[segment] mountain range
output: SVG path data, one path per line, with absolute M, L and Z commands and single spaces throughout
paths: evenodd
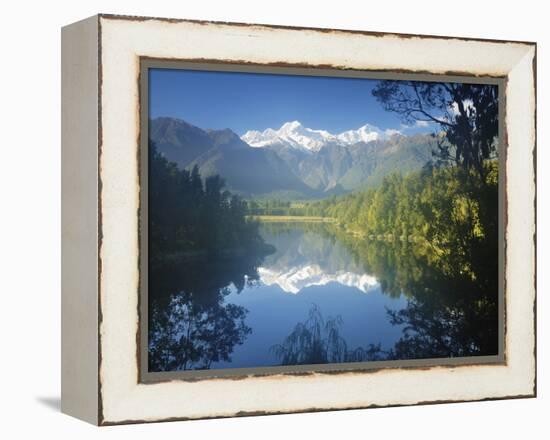
M 256 131 L 248 131 L 240 138 L 253 147 L 265 147 L 277 145 L 282 145 L 303 151 L 317 152 L 327 145 L 349 146 L 361 142 L 366 143 L 377 140 L 385 139 L 389 136 L 376 127 L 367 124 L 356 130 L 349 130 L 336 135 L 330 133 L 324 130 L 315 130 L 305 127 L 298 121 L 292 121 L 284 124 L 277 130 L 269 128 L 262 132 Z
M 374 126 L 367 124 L 358 129 L 336 134 L 323 130 L 316 130 L 305 127 L 298 121 L 287 122 L 278 129 L 269 129 L 262 131 L 249 131 L 240 137 L 230 129 L 216 130 L 204 130 L 177 118 L 160 117 L 150 121 L 150 140 L 154 142 L 159 152 L 182 168 L 191 169 L 196 165 L 204 177 L 218 173 L 225 179 L 228 189 L 247 197 L 272 197 L 294 199 L 319 198 L 374 186 L 380 183 L 384 176 L 394 171 L 407 172 L 421 168 L 431 157 L 433 146 L 431 136 L 426 134 L 407 136 L 387 130 L 383 131 Z

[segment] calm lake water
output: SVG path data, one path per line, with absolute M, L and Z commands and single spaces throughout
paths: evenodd
M 402 334 L 401 326 L 390 322 L 388 310 L 400 311 L 408 304 L 403 295 L 390 295 L 383 293 L 377 278 L 361 269 L 361 265 L 345 246 L 321 225 L 272 223 L 261 225 L 261 233 L 266 243 L 275 246 L 275 253 L 255 260 L 236 263 L 237 259 L 218 263 L 186 262 L 152 276 L 153 283 L 149 291 L 153 310 L 150 317 L 150 356 L 156 361 L 151 370 L 211 369 L 274 366 L 283 364 L 362 360 L 327 353 L 343 349 L 350 353 L 374 345 L 379 350 L 390 349 Z M 317 336 L 310 334 L 309 347 L 288 346 L 288 338 L 297 327 L 303 329 L 320 329 Z M 321 354 L 305 353 L 301 362 L 286 358 L 274 348 L 284 346 L 286 340 L 288 350 L 315 350 L 314 345 L 322 344 Z M 330 348 L 330 336 L 337 338 Z
M 195 369 L 219 369 L 287 365 L 491 355 L 498 354 L 498 279 L 491 265 L 480 263 L 479 278 L 472 277 L 468 271 L 454 264 L 453 254 L 432 254 L 427 247 L 408 242 L 360 239 L 333 225 L 300 223 L 290 224 L 265 223 L 261 225 L 261 237 L 276 250 L 270 255 L 245 255 L 206 260 L 196 257 L 164 263 L 158 267 L 149 267 L 149 371 L 171 371 Z
M 274 254 L 267 257 L 258 269 L 259 281 L 239 292 L 233 287 L 225 302 L 245 307 L 248 311 L 246 322 L 252 331 L 243 344 L 235 347 L 231 362 L 217 362 L 212 364 L 211 368 L 266 366 L 280 365 L 280 360 L 273 352 L 272 347 L 282 343 L 298 323 L 305 322 L 313 305 L 317 307 L 325 321 L 337 317 L 341 318 L 340 333 L 349 349 L 380 343 L 382 348 L 391 348 L 401 335 L 401 327 L 391 325 L 386 309 L 399 310 L 407 304 L 403 297 L 392 298 L 382 293 L 378 280 L 372 275 L 363 273 L 344 246 L 337 241 L 316 231 L 306 230 L 298 224 L 293 227 L 273 225 L 262 228 L 262 236 L 267 243 L 274 245 L 277 250 Z

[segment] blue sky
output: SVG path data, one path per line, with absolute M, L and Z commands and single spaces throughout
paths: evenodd
M 395 114 L 384 111 L 371 93 L 376 84 L 377 80 L 248 73 L 238 73 L 168 69 L 149 69 L 149 91 L 150 117 L 168 116 L 180 118 L 203 129 L 210 128 L 218 129 L 229 128 L 241 135 L 250 130 L 278 129 L 286 121 L 299 120 L 304 126 L 314 129 L 322 129 L 335 133 L 358 128 L 367 123 L 383 129 L 403 129 L 400 118 Z M 433 131 L 431 127 L 406 128 L 407 133 Z

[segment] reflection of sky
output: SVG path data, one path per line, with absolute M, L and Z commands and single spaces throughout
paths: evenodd
M 279 364 L 278 360 L 270 351 L 270 347 L 281 343 L 292 331 L 297 323 L 306 321 L 311 305 L 316 303 L 325 319 L 340 315 L 343 321 L 341 332 L 350 349 L 381 343 L 383 349 L 391 348 L 401 335 L 401 327 L 391 326 L 386 309 L 397 310 L 406 307 L 405 297 L 394 299 L 382 293 L 375 278 L 367 274 L 360 274 L 349 270 L 349 259 L 340 257 L 341 266 L 339 270 L 333 258 L 330 270 L 321 268 L 326 265 L 326 261 L 314 261 L 321 256 L 307 248 L 312 234 L 299 231 L 291 241 L 277 240 L 277 253 L 274 258 L 268 258 L 260 270 L 260 281 L 253 286 L 247 287 L 239 294 L 234 288 L 226 298 L 226 302 L 245 307 L 249 312 L 244 322 L 253 329 L 243 344 L 235 347 L 231 363 L 214 363 L 211 368 L 270 366 Z M 315 250 L 321 245 L 325 247 L 324 259 L 329 258 L 336 252 L 343 250 L 316 233 Z M 292 282 L 287 280 L 293 275 L 302 273 Z M 291 255 L 296 249 L 300 249 L 297 255 Z M 273 242 L 272 237 L 266 237 L 268 242 Z
M 277 286 L 269 286 L 261 285 L 243 290 L 240 294 L 232 292 L 225 301 L 246 307 L 249 311 L 245 322 L 253 329 L 243 345 L 235 347 L 231 363 L 212 364 L 212 368 L 267 366 L 278 365 L 278 360 L 269 351 L 270 347 L 281 342 L 290 334 L 297 323 L 306 321 L 311 304 L 319 306 L 325 318 L 339 315 L 343 318 L 342 335 L 350 348 L 381 343 L 383 348 L 390 348 L 399 338 L 402 329 L 393 326 L 389 323 L 386 309 L 402 309 L 406 304 L 404 297 L 393 299 L 382 293 L 379 288 L 375 288 L 366 295 L 360 290 L 334 282 L 326 285 L 307 287 L 295 295 L 287 293 Z

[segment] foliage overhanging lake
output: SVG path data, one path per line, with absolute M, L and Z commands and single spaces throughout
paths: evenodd
M 148 372 L 244 368 L 490 356 L 499 355 L 499 140 L 498 89 L 496 85 L 296 76 L 156 69 L 150 70 L 150 101 L 148 175 Z M 232 102 L 227 97 L 246 92 L 266 98 L 266 104 Z M 358 118 L 368 123 L 355 130 L 350 125 Z M 295 120 L 308 118 L 315 129 Z M 220 126 L 238 124 L 234 129 L 211 129 Z M 281 125 L 261 125 L 280 120 L 290 121 Z M 200 128 L 187 121 L 201 121 Z

